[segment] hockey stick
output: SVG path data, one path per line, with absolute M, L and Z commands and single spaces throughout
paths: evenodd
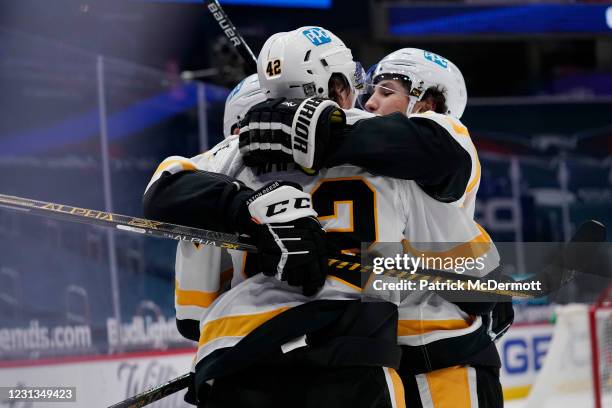
M 243 38 L 228 17 L 217 0 L 205 0 L 204 2 L 208 10 L 218 24 L 223 33 L 230 42 L 236 49 L 246 64 L 248 72 L 252 74 L 257 72 L 257 59 L 250 48 L 246 43 Z
M 200 229 L 168 223 L 78 207 L 0 194 L 0 207 L 12 210 L 59 219 L 115 228 L 124 231 L 169 239 L 180 240 L 229 249 L 257 252 L 257 247 L 242 240 L 236 235 Z M 481 288 L 468 291 L 495 295 L 531 298 L 544 296 L 566 284 L 574 278 L 574 274 L 563 264 L 547 266 L 545 277 L 552 282 L 546 290 L 538 292 L 531 290 L 506 290 Z M 443 282 L 482 282 L 483 279 L 450 272 L 431 269 L 423 269 L 408 271 L 390 269 L 382 272 L 381 275 L 402 279 L 412 280 L 421 279 L 432 283 Z M 590 220 L 579 227 L 571 242 L 601 242 L 605 240 L 605 228 L 600 222 Z M 336 270 L 357 271 L 367 273 L 372 272 L 373 266 L 345 260 L 330 258 L 329 265 Z M 578 253 L 574 258 L 573 264 L 589 260 L 589 256 L 580 257 Z M 580 269 L 576 266 L 571 265 L 571 269 Z
M 178 240 L 183 240 L 196 243 L 250 251 L 256 251 L 256 247 L 250 244 L 242 242 L 234 235 L 204 230 L 105 212 L 5 195 L 0 194 L 0 207 L 16 211 L 66 220 L 116 228 L 125 231 Z M 189 382 L 188 373 L 164 384 L 144 392 L 112 406 L 113 408 L 142 407 L 187 387 Z M 433 281 L 473 279 L 468 277 L 441 271 L 421 271 L 417 272 L 393 271 L 385 271 L 384 275 L 412 279 L 419 277 Z M 605 226 L 595 221 L 588 221 L 579 228 L 573 239 L 574 242 L 602 242 L 605 238 Z M 363 271 L 370 271 L 372 266 L 362 266 L 358 263 L 342 262 L 335 259 L 330 259 L 331 266 L 353 270 L 358 268 Z M 551 275 L 561 274 L 558 287 L 571 281 L 575 275 L 567 271 L 561 266 L 557 266 L 557 270 L 553 270 Z M 529 293 L 506 291 L 492 291 L 493 293 L 526 297 L 533 297 L 534 293 Z
M 162 385 L 149 390 L 114 405 L 108 408 L 125 408 L 142 407 L 189 386 L 186 380 L 188 373 Z M 574 279 L 576 270 L 579 270 L 578 264 L 585 261 L 581 255 L 588 257 L 589 254 L 577 253 L 582 249 L 579 244 L 576 248 L 568 247 L 569 256 L 566 258 L 568 268 L 553 263 L 545 268 L 551 276 L 556 274 L 560 274 L 561 278 L 557 284 L 556 289 Z M 605 240 L 606 231 L 604 225 L 596 221 L 587 221 L 580 226 L 570 241 L 570 243 L 601 242 Z
M 59 204 L 0 194 L 0 207 L 32 214 L 70 221 L 115 228 L 124 231 L 149 235 L 163 238 L 188 241 L 196 244 L 211 245 L 223 248 L 249 251 L 253 252 L 258 249 L 253 245 L 242 241 L 236 235 L 194 228 L 156 221 L 101 211 Z
M 191 373 L 187 373 L 165 383 L 126 399 L 109 407 L 110 408 L 137 408 L 145 406 L 179 391 L 183 390 L 189 386 L 189 382 L 192 381 Z

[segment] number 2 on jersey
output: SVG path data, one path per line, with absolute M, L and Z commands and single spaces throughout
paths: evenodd
M 313 206 L 318 215 L 320 221 L 329 225 L 334 219 L 336 226 L 326 227 L 328 238 L 337 245 L 339 250 L 354 252 L 359 252 L 362 242 L 372 243 L 377 241 L 377 224 L 376 191 L 366 180 L 360 177 L 352 178 L 324 179 L 312 191 Z
M 374 243 L 378 240 L 377 225 L 376 190 L 364 179 L 360 177 L 350 177 L 348 178 L 324 179 L 311 191 L 313 207 L 318 214 L 318 219 L 324 224 L 334 223 L 336 226 L 326 228 L 327 234 L 327 239 L 334 243 L 338 250 L 356 254 L 360 252 L 362 243 Z M 243 265 L 243 275 L 250 277 L 257 273 L 257 266 L 254 257 L 245 255 Z

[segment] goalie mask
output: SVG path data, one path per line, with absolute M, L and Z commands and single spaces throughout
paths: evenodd
M 387 55 L 374 67 L 369 76 L 367 85 L 370 89 L 384 79 L 393 79 L 402 81 L 406 89 L 406 95 L 409 99 L 406 115 L 410 115 L 415 104 L 421 100 L 426 90 L 432 87 L 439 87 L 444 93 L 447 109 L 444 113 L 458 119 L 462 116 L 467 102 L 467 92 L 463 76 L 457 66 L 450 61 L 432 52 L 414 48 L 404 48 Z
M 258 57 L 258 74 L 261 86 L 267 98 L 288 97 L 286 98 L 330 97 L 329 90 L 330 77 L 334 74 L 339 74 L 345 79 L 349 86 L 351 107 L 354 106 L 357 93 L 364 87 L 364 77 L 361 65 L 353 61 L 351 52 L 339 38 L 328 30 L 318 27 L 308 26 L 299 28 L 290 32 L 284 32 L 275 34 L 266 41 Z
M 230 93 L 225 102 L 223 129 L 224 137 L 230 136 L 235 128 L 244 117 L 249 109 L 256 104 L 265 101 L 265 97 L 260 88 L 259 82 L 257 74 L 252 74 L 239 83 Z

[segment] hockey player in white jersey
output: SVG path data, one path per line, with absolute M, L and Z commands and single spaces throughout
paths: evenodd
M 231 258 L 227 252 L 216 247 L 204 246 L 180 241 L 177 246 L 175 265 L 175 305 L 177 328 L 184 337 L 197 342 L 200 335 L 199 326 L 201 317 L 212 303 L 225 289 L 229 288 L 232 277 L 233 269 Z M 192 167 L 204 170 L 216 171 L 220 168 L 219 163 L 225 162 L 225 155 L 230 142 L 239 132 L 239 123 L 244 117 L 250 107 L 265 100 L 260 88 L 257 73 L 247 77 L 237 84 L 227 97 L 224 112 L 223 129 L 225 140 L 209 151 L 186 160 L 182 157 L 176 156 L 167 158 L 156 170 L 154 178 L 164 171 L 181 171 Z
M 414 180 L 431 198 L 458 206 L 472 219 L 474 214 L 475 199 L 480 181 L 480 164 L 477 153 L 466 127 L 459 120 L 466 106 L 467 94 L 462 74 L 454 64 L 441 56 L 420 49 L 403 49 L 386 56 L 377 66 L 373 73 L 373 82 L 367 87 L 375 91 L 367 100 L 366 107 L 373 113 L 390 116 L 369 119 L 347 112 L 348 129 L 336 126 L 336 133 L 330 136 L 329 127 L 322 126 L 309 141 L 310 157 L 302 156 L 295 146 L 291 146 L 289 158 L 306 167 L 315 169 L 340 163 L 356 163 L 373 173 Z M 495 322 L 492 334 L 496 339 L 505 332 L 513 321 L 512 304 L 508 301 L 496 304 L 493 308 L 483 303 L 459 303 L 466 313 L 476 315 L 487 315 L 488 320 Z M 286 124 L 292 123 L 295 112 L 274 101 L 268 101 L 253 108 L 246 117 L 262 125 L 261 114 L 277 113 Z M 498 377 L 499 362 L 494 345 L 489 342 L 481 351 L 489 371 L 492 381 L 492 398 L 501 399 Z M 241 141 L 245 155 L 260 160 L 271 155 L 252 141 L 266 137 L 260 130 L 259 134 L 242 133 Z
M 468 217 L 473 218 L 476 195 L 480 181 L 480 165 L 475 147 L 465 126 L 459 122 L 467 101 L 467 93 L 462 74 L 454 64 L 442 57 L 427 51 L 416 49 L 402 49 L 386 57 L 378 64 L 373 76 L 374 82 L 368 86 L 377 91 L 367 100 L 368 111 L 381 115 L 386 115 L 398 112 L 414 122 L 428 123 L 433 122 L 446 130 L 456 144 L 470 155 L 469 178 L 448 177 L 443 184 L 428 183 L 426 178 L 421 177 L 417 184 L 433 198 L 458 206 Z M 430 390 L 422 384 L 435 377 L 437 386 L 446 384 L 450 389 L 457 380 L 464 381 L 469 376 L 480 376 L 482 384 L 479 390 L 481 405 L 494 406 L 501 403 L 502 398 L 498 370 L 499 362 L 494 345 L 485 336 L 482 351 L 473 359 L 479 368 L 469 367 L 443 368 L 452 361 L 468 363 L 467 350 L 454 347 L 467 340 L 463 337 L 459 342 L 446 344 L 437 338 L 440 344 L 431 346 L 432 353 L 425 353 L 421 347 L 414 347 L 422 338 L 415 342 L 402 334 L 412 333 L 414 321 L 423 330 L 430 322 L 416 319 L 410 311 L 419 310 L 420 318 L 426 315 L 422 309 L 402 307 L 400 311 L 399 336 L 406 345 L 404 349 L 402 377 L 411 391 L 406 398 L 408 405 L 425 404 L 431 399 L 434 406 L 459 406 L 470 402 L 440 396 L 437 390 Z M 495 317 L 512 320 L 511 304 L 502 304 L 495 310 L 504 315 Z M 296 149 L 294 144 L 292 151 L 295 161 L 309 168 L 314 167 Z M 483 305 L 463 303 L 459 304 L 470 313 L 484 313 Z M 361 143 L 356 143 L 371 160 L 377 160 L 378 150 L 371 151 Z M 393 167 L 386 160 L 375 168 L 384 176 Z M 368 130 L 372 141 L 380 143 L 381 134 L 372 126 Z M 349 124 L 364 118 L 349 111 L 347 115 Z M 413 139 L 423 131 L 407 132 L 404 137 Z M 309 141 L 316 151 L 320 147 L 318 141 Z M 421 358 L 427 354 L 432 354 L 431 361 L 425 362 Z M 482 242 L 490 240 L 483 229 Z M 425 151 L 418 163 L 429 157 Z M 488 322 L 493 318 L 493 314 L 486 314 Z M 434 166 L 442 166 L 445 164 L 435 161 Z M 369 163 L 362 160 L 366 168 L 370 169 Z M 449 234 L 442 240 L 453 240 Z M 422 219 L 426 220 L 428 215 L 423 212 Z M 432 133 L 440 141 L 439 133 Z M 398 154 L 396 162 L 403 162 Z M 506 320 L 500 327 L 507 328 Z M 476 336 L 467 336 L 473 340 Z M 253 135 L 248 135 L 251 142 Z M 403 175 L 410 175 L 410 170 Z M 456 164 L 466 162 L 459 160 Z M 442 145 L 434 146 L 440 149 Z
M 204 172 L 188 159 L 171 158 L 179 162 L 179 166 L 161 166 L 148 187 L 145 196 L 145 213 L 154 218 L 172 219 L 180 223 L 248 234 L 259 241 L 260 254 L 254 258 L 237 257 L 235 264 L 235 281 L 232 289 L 212 303 L 202 321 L 195 379 L 201 384 L 210 377 L 216 379 L 206 406 L 279 406 L 287 404 L 298 406 L 393 406 L 391 400 L 394 395 L 390 371 L 381 368 L 398 366 L 399 350 L 395 342 L 396 310 L 392 304 L 360 304 L 360 274 L 354 270 L 325 280 L 326 257 L 319 247 L 317 235 L 322 231 L 312 216 L 316 214 L 308 204 L 311 196 L 285 184 L 273 183 L 254 193 L 238 181 L 247 181 L 249 185 L 260 186 L 267 181 L 265 177 L 258 177 L 242 165 L 236 142 L 228 148 L 217 147 L 209 152 L 214 156 L 235 154 L 235 160 L 224 160 L 218 170 L 238 176 L 236 180 Z M 332 43 L 322 48 L 343 54 L 342 63 L 355 72 L 350 52 L 334 35 Z M 239 283 L 249 271 L 248 262 L 257 262 L 260 271 L 270 259 L 274 265 L 265 270 L 273 277 L 257 274 Z M 292 347 L 297 349 L 284 355 L 279 346 L 307 334 L 309 346 L 303 348 L 298 340 Z M 359 325 L 351 323 L 364 314 L 361 310 L 368 310 L 370 317 L 376 316 L 375 324 L 363 318 L 358 319 Z M 292 170 L 282 178 L 305 178 L 303 173 Z M 265 342 L 248 344 L 258 339 L 251 332 L 265 333 Z M 328 35 L 323 29 L 305 28 L 311 34 Z M 324 288 L 312 298 L 306 296 L 322 284 Z M 362 392 L 359 396 L 349 390 L 358 384 Z M 327 186 L 320 186 L 321 195 L 326 196 Z M 332 352 L 337 347 L 343 350 L 342 356 Z M 301 247 L 302 251 L 291 251 L 291 245 Z M 288 359 L 304 367 L 298 368 L 288 363 Z M 266 391 L 244 393 L 247 388 Z M 256 376 L 247 371 L 256 366 Z M 291 286 L 300 286 L 298 292 L 291 290 Z M 262 223 L 259 227 L 250 219 L 255 219 Z M 383 208 L 390 207 L 382 201 Z
M 389 115 L 397 112 L 404 114 L 412 119 L 423 118 L 434 121 L 446 129 L 456 142 L 460 144 L 470 156 L 471 170 L 462 196 L 452 202 L 464 209 L 473 218 L 475 207 L 475 199 L 480 182 L 480 164 L 477 153 L 467 128 L 459 121 L 465 109 L 467 98 L 467 92 L 463 75 L 457 66 L 449 60 L 429 51 L 413 48 L 403 48 L 384 57 L 375 67 L 368 81 L 367 90 L 362 97 L 366 111 L 381 115 Z M 431 185 L 422 185 L 425 191 L 431 190 Z M 439 191 L 433 194 L 442 194 Z
M 294 162 L 311 171 L 342 164 L 358 165 L 372 173 L 409 180 L 415 180 L 430 196 L 439 201 L 455 203 L 473 216 L 474 200 L 480 180 L 480 163 L 466 128 L 458 120 L 465 108 L 467 91 L 461 73 L 450 61 L 424 50 L 404 49 L 385 57 L 377 66 L 375 77 L 376 84 L 368 84 L 360 90 L 367 95 L 367 90 L 378 89 L 396 97 L 382 98 L 377 94 L 372 97 L 368 108 L 375 114 L 345 107 L 346 124 L 336 124 L 331 128 L 321 125 L 309 139 L 310 151 L 306 156 L 292 144 L 291 127 L 297 109 L 282 104 L 282 99 L 266 101 L 252 108 L 247 115 L 246 121 L 255 124 L 256 132 L 243 131 L 241 135 L 241 149 L 247 165 L 256 166 L 273 162 Z M 287 94 L 293 98 L 301 99 L 314 95 L 307 92 L 311 87 L 303 88 L 296 86 Z M 427 114 L 405 115 L 412 108 L 427 110 Z M 383 77 L 391 86 L 386 89 L 379 84 Z M 438 103 L 435 107 L 430 101 L 434 97 Z M 357 70 L 356 77 L 363 77 L 361 70 Z M 426 109 L 436 108 L 441 114 Z M 392 87 L 398 88 L 395 95 Z
M 339 250 L 350 250 L 364 242 L 399 242 L 405 239 L 413 245 L 420 241 L 485 242 L 486 252 L 492 249 L 486 234 L 455 207 L 438 202 L 425 195 L 415 183 L 372 176 L 350 165 L 322 171 L 315 179 L 293 169 L 277 174 L 256 174 L 243 166 L 236 144 L 222 149 L 235 156 L 220 168 L 236 179 L 204 172 L 185 159 L 181 167 L 167 168 L 155 176 L 145 194 L 145 213 L 152 218 L 224 231 L 235 231 L 265 238 L 275 236 L 280 256 L 275 268 L 262 271 L 274 277 L 258 274 L 236 285 L 212 304 L 202 322 L 197 362 L 198 382 L 216 378 L 208 406 L 280 406 L 280 402 L 300 406 L 403 406 L 403 397 L 395 372 L 387 369 L 371 370 L 365 366 L 396 367 L 395 340 L 397 332 L 388 332 L 394 313 L 387 303 L 361 303 L 359 281 L 348 271 L 335 272 L 326 279 L 322 290 L 309 299 L 281 281 L 303 287 L 303 275 L 292 282 L 284 268 L 301 264 L 285 261 L 297 258 L 312 259 L 312 254 L 319 252 L 316 228 L 306 228 L 307 235 L 289 226 L 314 214 L 302 205 L 308 197 L 294 188 L 276 182 L 254 194 L 245 184 L 257 187 L 278 177 L 299 181 L 312 196 L 313 205 Z M 409 304 L 420 316 L 416 327 L 409 324 L 403 340 L 410 345 L 413 341 L 425 356 L 432 341 L 439 346 L 440 340 L 477 339 L 487 332 L 481 317 L 469 317 L 457 307 L 430 293 Z M 319 27 L 306 27 L 269 40 L 260 55 L 259 67 L 262 71 L 279 59 L 271 51 L 275 39 L 278 53 L 284 45 L 302 43 L 316 58 L 316 51 L 338 51 L 327 56 L 351 57 L 337 38 Z M 333 73 L 340 73 L 352 89 L 350 63 L 337 64 L 340 58 L 320 63 L 329 73 L 325 83 L 313 85 L 324 88 Z M 315 99 L 300 106 L 304 117 L 321 114 L 333 105 Z M 277 242 L 292 243 L 279 233 L 296 235 L 311 246 L 301 251 L 287 251 Z M 467 394 L 476 399 L 476 385 L 466 373 Z M 423 317 L 439 322 L 453 322 L 450 327 L 428 323 Z M 377 393 L 381 384 L 388 384 L 386 398 Z M 250 216 L 262 222 L 263 226 L 250 225 Z M 432 354 L 429 370 L 440 364 Z M 269 395 L 271 384 L 276 384 L 276 396 Z M 320 273 L 324 266 L 301 273 Z M 275 229 L 274 222 L 279 221 L 286 228 Z M 317 368 L 318 364 L 335 367 L 324 370 Z M 277 253 L 261 248 L 273 258 Z M 349 391 L 359 386 L 359 396 Z M 344 365 L 356 366 L 346 371 Z M 320 396 L 306 394 L 307 390 Z M 240 269 L 246 266 L 243 259 Z

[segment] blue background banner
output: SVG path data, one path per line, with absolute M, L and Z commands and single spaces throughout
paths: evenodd
M 332 6 L 332 0 L 225 0 L 221 1 L 221 6 L 230 5 L 264 6 L 275 7 L 304 8 L 326 9 Z M 163 3 L 168 3 L 203 4 L 202 0 L 133 0 L 135 1 Z
M 530 4 L 528 5 L 478 6 L 432 6 L 390 5 L 387 9 L 388 22 L 387 33 L 392 36 L 418 36 L 490 34 L 494 35 L 513 34 L 584 33 L 599 33 L 612 36 L 612 5 L 566 4 Z

